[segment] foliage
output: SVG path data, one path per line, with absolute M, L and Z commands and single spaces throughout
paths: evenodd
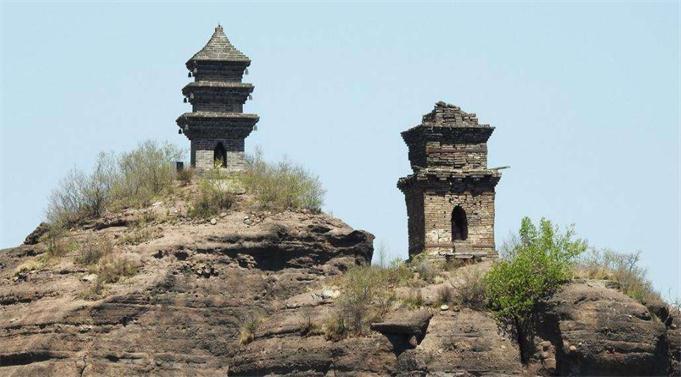
M 318 177 L 312 174 L 300 166 L 285 160 L 275 165 L 266 162 L 262 157 L 262 153 L 258 150 L 255 155 L 248 158 L 246 170 L 241 174 L 241 179 L 247 191 L 255 195 L 259 203 L 263 208 L 280 211 L 291 209 L 307 209 L 320 212 L 323 201 L 324 191 Z
M 621 291 L 627 295 L 645 304 L 660 301 L 661 297 L 653 288 L 652 283 L 646 278 L 647 270 L 639 265 L 640 259 L 640 251 L 629 253 L 622 253 L 607 249 L 601 250 L 593 249 L 579 261 L 578 274 L 588 278 L 599 279 L 608 279 L 617 282 Z
M 259 325 L 261 320 L 259 315 L 251 313 L 246 314 L 242 323 L 240 327 L 239 342 L 242 346 L 251 342 L 255 339 L 255 334 Z
M 153 223 L 159 219 L 159 215 L 152 210 L 150 210 L 141 212 L 141 216 L 129 224 L 128 230 L 119 240 L 119 244 L 128 245 L 137 245 L 162 236 L 162 232 L 158 227 L 154 227 Z
M 50 225 L 44 236 L 44 240 L 46 245 L 46 256 L 49 258 L 63 256 L 74 250 L 77 246 L 75 243 L 66 237 L 66 230 L 59 225 Z
M 346 325 L 346 321 L 340 311 L 334 311 L 327 317 L 323 324 L 323 332 L 327 340 L 332 340 L 336 341 L 341 339 L 347 336 L 350 332 Z
M 413 309 L 422 307 L 424 304 L 424 299 L 420 288 L 411 288 L 411 289 L 407 297 L 402 299 L 403 304 L 404 304 L 408 307 Z
M 388 261 L 388 251 L 386 246 L 384 242 L 381 242 L 376 249 L 376 252 L 374 253 L 375 259 L 375 264 L 380 267 L 388 267 L 389 262 Z
M 321 329 L 319 325 L 313 321 L 312 315 L 312 311 L 310 307 L 305 307 L 303 310 L 303 318 L 304 320 L 300 331 L 301 335 L 306 336 L 318 335 L 321 333 Z
M 478 310 L 484 308 L 486 303 L 485 288 L 485 282 L 484 275 L 479 268 L 469 268 L 463 270 L 461 273 L 461 284 L 456 287 L 452 292 L 452 302 L 456 303 L 456 304 Z
M 181 170 L 179 170 L 176 174 L 176 178 L 181 182 L 183 186 L 188 186 L 192 181 L 195 174 L 195 170 L 192 168 L 185 168 Z
M 100 153 L 93 169 L 89 174 L 79 170 L 72 170 L 51 194 L 48 205 L 47 218 L 50 223 L 62 226 L 67 226 L 78 223 L 86 219 L 100 216 L 108 208 L 115 205 L 126 206 L 138 206 L 148 204 L 153 197 L 173 187 L 174 174 L 173 161 L 181 157 L 181 151 L 170 144 L 163 144 L 147 141 L 131 151 L 117 156 L 110 153 Z
M 102 294 L 104 290 L 104 282 L 100 279 L 94 279 L 96 280 L 77 296 L 83 299 L 89 300 L 93 300 L 99 298 Z
M 507 249 L 506 258 L 496 263 L 484 278 L 485 292 L 491 308 L 500 320 L 512 326 L 515 331 L 521 332 L 531 323 L 536 306 L 547 298 L 563 283 L 571 277 L 571 270 L 574 265 L 576 257 L 586 250 L 587 246 L 585 241 L 575 238 L 575 232 L 571 226 L 562 232 L 547 219 L 541 218 L 538 230 L 529 218 L 525 217 L 522 221 L 519 235 Z
M 124 204 L 135 205 L 147 205 L 154 196 L 172 187 L 175 169 L 172 163 L 182 157 L 181 150 L 169 143 L 158 143 L 150 141 L 146 141 L 131 151 L 123 154 L 118 158 L 118 172 L 115 184 L 115 195 L 117 199 L 123 200 Z
M 447 285 L 443 285 L 437 288 L 437 299 L 436 301 L 438 305 L 451 303 L 453 300 L 454 293 L 453 292 L 453 288 Z
M 353 267 L 344 274 L 340 283 L 341 293 L 338 299 L 338 310 L 334 313 L 330 322 L 335 322 L 332 326 L 327 321 L 327 333 L 342 335 L 347 333 L 357 335 L 365 333 L 368 329 L 370 323 L 379 320 L 388 312 L 395 300 L 393 288 L 400 280 L 399 270 L 395 268 L 382 268 L 368 265 Z
M 434 283 L 436 278 L 439 276 L 442 269 L 426 255 L 424 254 L 420 254 L 413 258 L 410 264 L 413 267 L 414 271 L 418 273 L 420 279 L 421 279 L 428 283 Z
M 91 266 L 95 265 L 104 257 L 112 253 L 113 251 L 113 243 L 105 236 L 88 235 L 82 243 L 81 243 L 79 252 L 75 258 L 76 263 L 83 266 Z
M 191 217 L 207 218 L 216 215 L 221 211 L 231 208 L 235 201 L 235 195 L 228 190 L 225 186 L 228 181 L 206 177 L 199 180 L 199 191 L 198 195 L 194 200 L 190 212 Z
M 74 169 L 60 182 L 58 187 L 52 192 L 48 203 L 47 218 L 50 223 L 57 226 L 66 226 L 77 223 L 86 218 L 100 216 L 111 200 L 111 192 L 115 179 L 115 170 L 110 154 L 99 153 L 94 169 L 90 175 L 81 171 Z
M 148 227 L 134 227 L 127 233 L 121 237 L 120 243 L 127 245 L 138 245 L 156 238 L 158 238 L 162 235 L 158 228 Z
M 38 270 L 42 269 L 46 264 L 46 258 L 37 257 L 37 258 L 30 259 L 24 262 L 15 268 L 14 274 L 17 276 L 21 274 Z
M 114 283 L 118 281 L 122 278 L 132 276 L 136 274 L 138 269 L 137 264 L 122 255 L 111 254 L 104 257 L 99 261 L 97 270 L 98 278 L 102 283 Z

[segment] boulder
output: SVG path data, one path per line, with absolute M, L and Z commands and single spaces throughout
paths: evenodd
M 643 305 L 618 291 L 585 282 L 578 282 L 566 286 L 554 295 L 550 301 L 547 311 L 537 332 L 542 338 L 550 340 L 555 348 L 558 373 L 564 375 L 666 375 L 671 371 L 671 361 L 667 341 L 665 325 Z

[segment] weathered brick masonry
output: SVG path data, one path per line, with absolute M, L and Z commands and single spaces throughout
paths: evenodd
M 409 149 L 409 159 L 414 174 L 399 179 L 398 187 L 405 195 L 408 216 L 409 250 L 410 257 L 423 252 L 429 255 L 484 258 L 495 255 L 494 232 L 494 209 L 495 187 L 501 176 L 497 169 L 487 169 L 487 141 L 495 128 L 479 123 L 475 115 L 466 113 L 456 106 L 438 102 L 433 111 L 425 115 L 421 124 L 403 132 L 402 136 Z
M 208 43 L 185 64 L 195 80 L 181 89 L 186 101 L 192 105 L 192 111 L 182 115 L 176 120 L 181 132 L 185 134 L 191 143 L 191 165 L 199 169 L 210 169 L 217 165 L 230 171 L 242 170 L 245 164 L 244 155 L 244 140 L 252 131 L 259 118 L 256 114 L 243 114 L 243 105 L 255 87 L 251 84 L 241 82 L 245 71 L 251 62 L 249 58 L 234 47 L 224 33 L 222 27 L 218 26 Z

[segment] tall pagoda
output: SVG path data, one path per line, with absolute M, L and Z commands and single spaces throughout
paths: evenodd
M 194 77 L 194 81 L 186 85 L 182 90 L 185 100 L 192 105 L 192 112 L 183 113 L 176 121 L 182 133 L 191 141 L 191 166 L 203 170 L 219 167 L 231 171 L 238 171 L 244 169 L 244 140 L 252 131 L 259 118 L 256 114 L 243 114 L 243 106 L 255 87 L 251 84 L 242 82 L 242 78 L 251 62 L 249 58 L 231 44 L 224 32 L 222 26 L 218 25 L 206 45 L 186 62 L 186 66 L 189 71 L 189 77 Z
M 495 128 L 479 123 L 476 115 L 462 111 L 459 107 L 439 101 L 430 113 L 423 115 L 422 123 L 401 133 L 402 137 L 409 149 L 408 155 L 413 173 L 406 177 L 400 178 L 397 186 L 405 195 L 408 218 L 409 256 L 423 253 L 433 256 L 482 259 L 496 255 L 494 242 L 495 188 L 501 176 L 499 170 L 487 168 L 487 141 Z

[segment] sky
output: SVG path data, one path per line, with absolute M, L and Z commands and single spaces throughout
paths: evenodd
M 327 189 L 324 209 L 355 227 L 371 231 L 394 258 L 408 255 L 405 199 L 396 186 L 397 179 L 410 173 L 406 147 L 399 133 L 415 125 L 440 100 L 455 104 L 497 128 L 489 141 L 489 167 L 509 165 L 496 189 L 496 240 L 498 244 L 516 231 L 523 216 L 539 219 L 544 216 L 561 225 L 574 224 L 578 234 L 595 247 L 640 252 L 656 288 L 669 298 L 679 297 L 680 244 L 679 195 L 680 46 L 678 2 L 578 2 L 294 3 L 272 2 L 228 3 L 33 3 L 24 1 L 1 4 L 0 249 L 17 245 L 43 218 L 49 193 L 71 168 L 90 169 L 99 151 L 123 152 L 148 139 L 170 142 L 188 150 L 189 142 L 177 132 L 176 117 L 189 109 L 179 90 L 190 81 L 183 63 L 205 44 L 219 21 L 233 44 L 253 60 L 245 81 L 255 84 L 253 100 L 246 103 L 244 111 L 260 115 L 259 128 L 246 139 L 247 153 L 259 146 L 270 161 L 289 158 L 318 175 Z

